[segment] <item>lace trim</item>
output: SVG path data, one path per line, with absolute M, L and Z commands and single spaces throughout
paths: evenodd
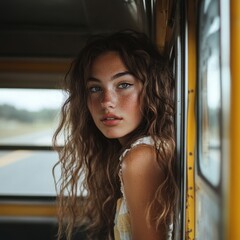
M 139 139 L 133 143 L 131 144 L 130 148 L 126 149 L 125 150 L 121 155 L 119 159 L 121 163 L 123 159 L 130 150 L 135 147 L 142 144 L 154 146 L 155 143 L 151 136 L 147 136 L 149 137 L 143 137 Z

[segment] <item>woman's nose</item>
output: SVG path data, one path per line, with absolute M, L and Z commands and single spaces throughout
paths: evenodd
M 107 90 L 103 92 L 102 95 L 101 104 L 103 108 L 114 108 L 116 105 L 116 94 L 111 91 Z

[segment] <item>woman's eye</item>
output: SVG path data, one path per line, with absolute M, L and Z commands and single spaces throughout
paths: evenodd
M 119 84 L 118 88 L 124 89 L 128 88 L 134 84 L 124 83 L 120 83 L 122 84 Z
M 93 87 L 89 87 L 89 91 L 90 93 L 94 93 L 102 91 L 100 87 L 95 86 Z

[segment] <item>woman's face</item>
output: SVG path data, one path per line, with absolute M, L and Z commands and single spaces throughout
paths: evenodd
M 141 104 L 140 99 L 140 95 L 143 87 L 141 82 L 132 75 L 128 70 L 117 53 L 115 52 L 106 52 L 95 59 L 91 67 L 89 77 L 87 82 L 88 96 L 88 108 L 95 123 L 98 129 L 108 138 L 118 139 L 122 145 L 127 140 L 129 134 L 133 132 L 139 125 L 142 120 Z

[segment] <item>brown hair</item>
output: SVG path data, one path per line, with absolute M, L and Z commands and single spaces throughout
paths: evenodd
M 174 176 L 175 144 L 174 123 L 173 92 L 174 82 L 165 60 L 158 51 L 156 46 L 144 34 L 131 31 L 125 31 L 106 36 L 96 36 L 91 38 L 75 60 L 65 80 L 65 89 L 69 95 L 62 108 L 61 122 L 53 137 L 54 145 L 58 151 L 60 159 L 58 163 L 61 167 L 61 176 L 59 183 L 59 234 L 63 233 L 65 229 L 70 240 L 73 228 L 80 225 L 85 225 L 91 239 L 101 235 L 101 239 L 113 239 L 113 229 L 116 204 L 117 199 L 121 197 L 118 173 L 119 169 L 119 157 L 123 150 L 119 142 L 115 139 L 108 139 L 96 128 L 87 106 L 87 99 L 88 95 L 86 84 L 91 65 L 96 57 L 106 52 L 112 51 L 117 52 L 129 71 L 143 83 L 142 101 L 144 102 L 142 123 L 133 133 L 128 145 L 141 136 L 150 136 L 161 145 L 157 154 L 157 161 L 165 176 L 165 181 L 159 185 L 153 200 L 148 209 L 149 217 L 154 220 L 157 229 L 161 223 L 167 224 L 173 213 L 177 198 L 177 189 Z M 65 140 L 63 148 L 58 148 L 57 139 L 64 131 Z M 156 212 L 156 203 L 162 212 Z

